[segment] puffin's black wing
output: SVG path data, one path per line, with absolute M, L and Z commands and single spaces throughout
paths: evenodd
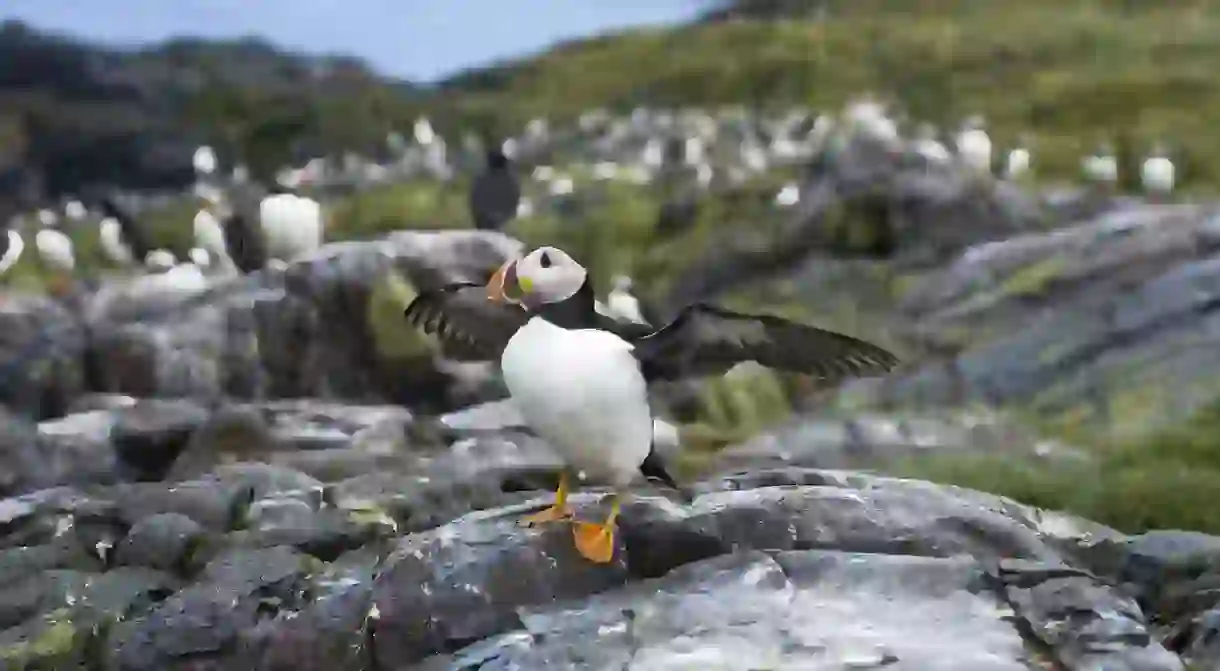
M 694 304 L 686 308 L 670 323 L 653 334 L 635 341 L 635 353 L 648 380 L 655 380 L 723 373 L 739 362 L 753 361 L 770 368 L 809 375 L 825 380 L 839 380 L 847 377 L 876 375 L 888 371 L 899 362 L 894 355 L 880 347 L 852 337 L 788 321 L 775 316 L 742 314 L 705 304 Z
M 465 282 L 447 285 L 438 289 L 420 292 L 404 312 L 408 321 L 427 333 L 439 337 L 447 353 L 460 358 L 498 360 L 510 339 L 532 316 L 517 305 L 489 302 L 484 284 Z

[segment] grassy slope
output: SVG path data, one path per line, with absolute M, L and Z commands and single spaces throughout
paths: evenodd
M 976 111 L 987 115 L 1001 144 L 1013 142 L 1018 132 L 1031 132 L 1043 174 L 1074 175 L 1082 152 L 1093 149 L 1099 138 L 1128 133 L 1137 150 L 1160 136 L 1177 143 L 1189 177 L 1198 182 L 1215 176 L 1214 158 L 1220 157 L 1220 136 L 1212 132 L 1209 110 L 1220 107 L 1220 79 L 1214 76 L 1214 61 L 1220 53 L 1220 3 L 1214 1 L 1161 3 L 1145 1 L 1052 3 L 1048 0 L 981 0 L 974 2 L 906 2 L 901 10 L 869 11 L 870 1 L 821 21 L 733 21 L 690 26 L 675 30 L 643 30 L 565 45 L 539 58 L 454 80 L 443 98 L 466 116 L 484 117 L 496 111 L 519 121 L 532 115 L 569 116 L 593 106 L 628 107 L 639 103 L 684 104 L 753 102 L 764 106 L 806 102 L 820 107 L 839 104 L 845 97 L 868 90 L 898 98 L 914 118 L 951 123 Z

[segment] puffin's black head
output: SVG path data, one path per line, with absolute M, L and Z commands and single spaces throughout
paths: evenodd
M 124 218 L 125 214 L 118 205 L 114 198 L 109 195 L 102 196 L 99 202 L 100 208 L 104 216 L 120 220 Z
M 559 248 L 551 247 L 540 247 L 521 259 L 507 262 L 494 274 L 487 284 L 488 298 L 496 302 L 506 302 L 521 305 L 527 309 L 536 309 L 544 305 L 564 301 L 579 292 L 587 278 L 587 270 Z M 514 285 L 521 295 L 521 299 L 514 299 L 507 293 Z
M 487 165 L 490 170 L 502 170 L 507 168 L 509 164 L 509 159 L 500 148 L 493 148 L 487 152 Z

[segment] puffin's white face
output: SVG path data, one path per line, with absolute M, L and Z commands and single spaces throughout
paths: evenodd
M 536 308 L 546 304 L 561 302 L 575 295 L 586 282 L 587 270 L 562 250 L 552 247 L 540 247 L 519 260 L 510 261 L 500 268 L 488 283 L 488 296 L 492 301 L 518 303 L 528 308 Z M 511 299 L 506 292 L 514 283 L 523 297 L 519 300 Z

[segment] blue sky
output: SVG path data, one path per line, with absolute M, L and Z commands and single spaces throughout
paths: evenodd
M 38 28 L 63 31 L 112 44 L 138 44 L 174 36 L 226 37 L 258 35 L 279 45 L 312 52 L 345 53 L 363 57 L 381 72 L 418 81 L 429 81 L 468 67 L 538 51 L 555 42 L 629 26 L 670 23 L 691 17 L 705 5 L 704 0 L 4 0 L 0 5 L 0 18 L 22 20 Z

